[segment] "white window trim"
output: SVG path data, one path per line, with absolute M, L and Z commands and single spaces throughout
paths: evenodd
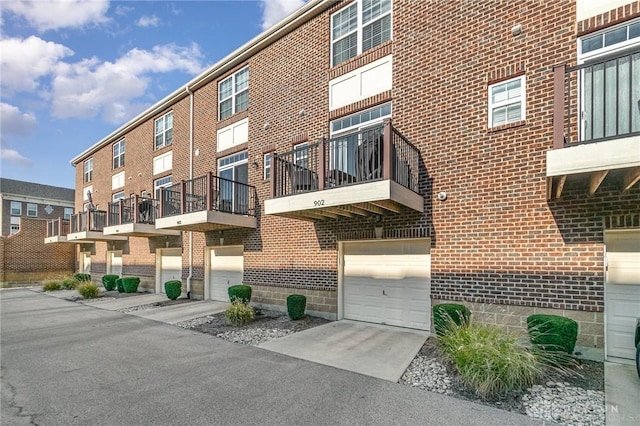
M 501 125 L 505 125 L 526 120 L 526 75 L 523 75 L 505 80 L 489 85 L 487 90 L 488 98 L 488 128 L 492 128 Z M 521 88 L 520 97 L 518 98 L 495 103 L 492 103 L 491 89 L 495 87 L 520 79 L 521 81 Z M 494 109 L 512 104 L 519 101 L 521 104 L 521 116 L 519 120 L 511 122 L 507 121 L 498 125 L 493 125 L 493 115 L 492 113 Z
M 625 22 L 621 24 L 604 29 L 596 32 L 590 33 L 578 38 L 577 48 L 578 52 L 578 63 L 581 64 L 592 59 L 605 55 L 609 55 L 618 51 L 622 51 L 632 46 L 639 45 L 640 43 L 640 38 L 627 39 L 626 41 L 603 47 L 583 54 L 582 51 L 582 41 L 585 39 L 591 38 L 595 36 L 601 36 L 606 33 L 614 31 L 623 27 L 627 27 L 640 21 L 640 19 L 633 19 L 635 20 Z
M 273 159 L 273 152 L 268 152 L 270 153 L 265 153 L 263 156 L 263 179 L 265 180 L 269 180 L 271 176 L 272 165 Z M 266 175 L 269 174 L 269 176 Z
M 173 185 L 173 182 L 172 175 L 168 175 L 163 177 L 155 179 L 153 183 L 154 187 L 154 196 L 159 199 L 159 195 L 158 190 L 161 188 L 165 188 Z M 158 185 L 158 182 L 162 180 L 167 178 L 170 179 L 169 181 Z
M 357 41 L 356 57 L 363 53 L 363 32 L 364 26 L 371 24 L 374 21 L 378 21 L 389 15 L 391 20 L 390 35 L 390 40 L 393 40 L 393 1 L 391 0 L 391 6 L 389 11 L 382 14 L 375 19 L 364 24 L 362 17 L 363 8 L 362 4 L 362 0 L 355 0 L 353 3 L 349 4 L 332 14 L 330 18 L 330 57 L 331 67 L 337 66 L 349 60 L 347 59 L 337 64 L 333 63 L 334 53 L 334 46 L 335 42 L 347 37 L 355 32 L 358 33 L 356 37 Z M 352 6 L 356 4 L 357 14 L 357 24 L 356 29 L 351 32 L 336 39 L 333 38 L 333 24 L 334 16 Z
M 17 234 L 20 230 L 20 217 L 15 216 L 10 218 L 10 224 L 9 235 L 13 235 Z
M 378 124 L 381 124 L 384 120 L 392 117 L 393 109 L 393 105 L 391 105 L 391 113 L 387 114 L 375 119 L 359 123 L 359 124 L 343 128 L 338 131 L 334 132 L 330 122 L 330 138 L 357 131 L 367 128 L 372 127 Z M 367 111 L 369 109 L 366 109 L 354 114 L 353 115 L 362 113 Z M 349 116 L 341 117 L 340 119 L 349 118 L 351 115 L 347 115 Z
M 92 158 L 85 160 L 83 164 L 83 177 L 84 183 L 87 183 L 92 181 L 93 164 L 93 158 Z M 87 167 L 90 166 L 90 168 Z
M 238 74 L 246 70 L 248 71 L 249 66 L 246 66 L 226 78 L 222 80 L 218 83 L 218 120 L 222 120 L 227 118 L 241 111 L 236 111 L 236 99 L 237 95 L 241 93 L 249 90 L 249 84 L 250 72 L 247 81 L 247 87 L 239 92 L 236 92 L 236 86 L 235 82 L 237 74 Z M 220 100 L 219 96 L 221 84 L 231 79 L 231 86 L 232 88 L 230 96 Z M 221 110 L 220 105 L 229 99 L 231 99 L 231 113 L 228 117 L 221 118 Z M 248 102 L 247 107 L 248 109 Z
M 70 220 L 71 216 L 73 216 L 74 212 L 74 208 L 65 207 L 63 211 L 63 219 Z
M 166 138 L 167 131 L 169 130 L 166 126 L 166 121 L 168 116 L 173 115 L 173 111 L 170 111 L 162 116 L 155 120 L 154 121 L 154 149 L 157 150 L 172 144 L 172 140 L 167 143 Z M 156 144 L 156 140 L 159 134 L 155 131 L 157 130 L 156 123 L 161 120 L 163 120 L 163 125 L 162 136 L 163 142 L 160 146 Z M 172 123 L 170 129 L 173 130 L 173 116 L 172 119 Z M 173 135 L 172 138 L 173 140 Z
M 22 202 L 16 201 L 11 201 L 10 206 L 10 215 L 17 216 L 21 216 L 22 214 Z M 17 210 L 19 210 L 18 213 L 14 213 L 14 205 L 18 205 Z
M 33 203 L 27 203 L 27 217 L 38 217 L 38 205 Z M 29 213 L 33 210 L 31 210 L 31 207 L 33 207 L 35 211 L 34 215 Z
M 125 198 L 125 191 L 121 191 L 114 193 L 112 196 L 112 201 L 118 201 Z
M 113 144 L 112 148 L 113 164 L 113 170 L 118 169 L 125 166 L 125 152 L 126 148 L 125 139 L 123 139 Z M 115 153 L 115 149 L 116 145 L 120 145 L 122 147 L 122 151 L 117 155 Z M 116 157 L 118 160 L 118 165 L 117 168 L 115 164 L 116 160 Z

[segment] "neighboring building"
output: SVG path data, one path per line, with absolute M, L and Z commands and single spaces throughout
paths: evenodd
M 627 0 L 587 1 L 440 2 L 404 0 L 358 0 L 335 2 L 313 0 L 74 158 L 77 211 L 93 203 L 97 210 L 75 214 L 67 240 L 80 242 L 81 265 L 97 279 L 105 272 L 141 276 L 147 289 L 160 292 L 166 279 L 181 278 L 190 297 L 225 300 L 227 286 L 243 282 L 253 287 L 253 302 L 282 306 L 288 293 L 307 294 L 309 311 L 327 316 L 429 330 L 431 305 L 445 301 L 463 301 L 472 309 L 475 320 L 521 329 L 530 313 L 547 312 L 574 318 L 580 323 L 579 345 L 605 349 L 608 357 L 632 358 L 632 318 L 640 315 L 640 2 Z
M 47 235 L 47 226 L 60 226 L 68 221 L 74 213 L 75 190 L 71 189 L 9 179 L 0 178 L 0 198 L 2 207 L 0 211 L 0 222 L 2 226 L 0 240 L 0 286 L 23 285 L 27 283 L 38 283 L 51 278 L 57 278 L 74 273 L 75 257 L 75 250 L 73 246 L 62 247 L 46 246 L 44 240 Z

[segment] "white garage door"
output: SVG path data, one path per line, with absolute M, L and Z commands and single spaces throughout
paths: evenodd
M 605 241 L 607 253 L 607 269 L 605 287 L 605 301 L 606 341 L 607 357 L 613 357 L 635 359 L 634 337 L 636 318 L 640 317 L 640 230 L 626 230 L 624 231 L 610 231 L 605 234 Z
M 158 263 L 156 273 L 157 280 L 156 285 L 156 291 L 160 293 L 165 293 L 164 283 L 171 280 L 181 280 L 182 270 L 182 256 L 181 249 L 161 249 L 156 255 L 158 259 Z
M 428 240 L 385 240 L 363 242 L 343 243 L 342 248 L 343 276 L 342 280 L 343 302 L 343 317 L 349 319 L 426 330 L 430 329 L 430 244 Z
M 79 272 L 82 273 L 90 274 L 91 272 L 91 253 L 89 252 L 80 252 L 79 259 Z
M 210 248 L 209 253 L 210 258 L 209 265 L 210 269 L 208 282 L 211 299 L 221 301 L 229 301 L 228 294 L 228 288 L 229 286 L 242 284 L 243 278 L 243 246 L 234 246 L 232 247 L 218 247 Z
M 107 251 L 107 274 L 111 274 L 115 275 L 122 276 L 122 251 Z

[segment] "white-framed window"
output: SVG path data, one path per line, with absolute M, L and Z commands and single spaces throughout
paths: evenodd
M 18 201 L 11 201 L 10 208 L 10 213 L 11 215 L 20 216 L 22 215 L 22 203 Z
M 65 207 L 64 210 L 64 214 L 63 218 L 67 220 L 69 220 L 74 213 L 74 208 Z
M 304 168 L 309 168 L 309 142 L 307 141 L 294 145 L 294 160 L 295 164 Z
M 331 48 L 332 66 L 335 66 L 391 39 L 392 20 L 391 16 L 392 0 L 356 0 L 351 4 L 335 13 L 331 17 Z
M 155 150 L 171 144 L 172 143 L 173 129 L 173 112 L 170 112 L 155 120 Z
M 125 198 L 125 191 L 121 191 L 114 193 L 112 197 L 112 201 L 114 201 L 114 202 Z
M 160 199 L 159 189 L 168 187 L 172 185 L 172 176 L 170 175 L 154 180 L 154 191 L 156 199 Z
M 584 59 L 590 56 L 597 55 L 604 53 L 608 53 L 614 50 L 622 49 L 640 42 L 640 19 L 636 19 L 619 26 L 611 27 L 595 34 L 591 34 L 580 39 L 578 44 L 579 48 L 579 56 Z
M 523 75 L 518 77 L 490 85 L 488 88 L 488 98 L 489 102 L 488 115 L 488 126 L 489 128 L 524 120 L 526 116 L 526 92 L 525 88 L 526 84 L 525 76 Z
M 249 68 L 245 67 L 220 82 L 218 86 L 219 104 L 219 121 L 236 113 L 246 110 L 248 105 Z
M 172 168 L 172 151 L 164 153 L 153 158 L 153 174 L 156 175 L 170 171 Z
M 125 186 L 125 172 L 123 171 L 112 175 L 112 190 L 115 190 L 121 188 Z
M 120 141 L 113 144 L 113 169 L 116 169 L 125 166 L 125 141 L 124 139 Z
M 248 155 L 246 150 L 220 159 L 218 161 L 218 174 L 220 178 L 218 185 L 218 206 L 219 210 L 225 212 L 246 214 L 248 210 L 249 189 L 247 185 L 248 181 Z
M 20 228 L 20 218 L 18 217 L 11 217 L 10 220 L 10 235 L 13 235 L 19 232 Z
M 265 180 L 269 180 L 271 176 L 271 171 L 272 153 L 267 153 L 263 155 L 263 179 Z
M 27 216 L 30 217 L 36 217 L 38 216 L 37 209 L 37 204 L 32 203 L 28 203 L 27 206 Z
M 87 183 L 92 181 L 93 164 L 93 159 L 91 158 L 84 162 L 83 168 L 84 178 L 84 183 Z

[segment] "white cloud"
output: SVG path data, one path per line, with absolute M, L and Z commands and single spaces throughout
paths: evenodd
M 11 149 L 0 148 L 0 160 L 6 161 L 17 164 L 27 166 L 32 166 L 32 161 L 25 157 L 21 155 L 18 151 Z
M 114 62 L 102 62 L 96 58 L 86 59 L 75 64 L 59 63 L 52 81 L 53 115 L 59 118 L 67 118 L 71 117 L 86 118 L 102 114 L 102 118 L 108 122 L 119 123 L 143 109 L 145 105 L 133 102 L 144 95 L 149 85 L 149 74 L 180 71 L 196 75 L 202 68 L 201 61 L 203 57 L 197 44 L 193 44 L 189 47 L 181 47 L 172 44 L 154 47 L 151 51 L 133 49 Z
M 115 14 L 116 14 L 120 16 L 124 16 L 133 11 L 135 9 L 132 7 L 121 5 L 117 5 L 115 9 Z
M 262 19 L 262 29 L 265 30 L 269 28 L 302 6 L 306 0 L 262 0 L 262 6 L 263 10 Z
M 0 50 L 2 54 L 0 59 L 1 85 L 2 89 L 10 93 L 22 91 L 33 91 L 37 89 L 39 84 L 39 79 L 51 73 L 61 59 L 74 54 L 72 50 L 63 45 L 43 40 L 35 36 L 31 36 L 25 39 L 11 38 L 0 40 Z
M 147 15 L 143 15 L 145 16 L 140 17 L 138 21 L 137 20 L 137 25 L 141 27 L 156 27 L 160 24 L 160 20 L 157 16 L 153 15 L 149 16 Z
M 23 136 L 29 136 L 37 125 L 36 117 L 30 113 L 25 113 L 15 106 L 2 102 L 0 102 L 0 130 L 4 139 L 4 134 L 13 134 Z
M 11 12 L 24 18 L 34 27 L 40 31 L 50 30 L 68 27 L 82 27 L 86 25 L 104 23 L 110 20 L 105 16 L 109 6 L 109 0 L 57 0 L 53 1 L 29 0 L 14 0 L 10 1 L 4 1 L 0 3 L 3 10 Z

